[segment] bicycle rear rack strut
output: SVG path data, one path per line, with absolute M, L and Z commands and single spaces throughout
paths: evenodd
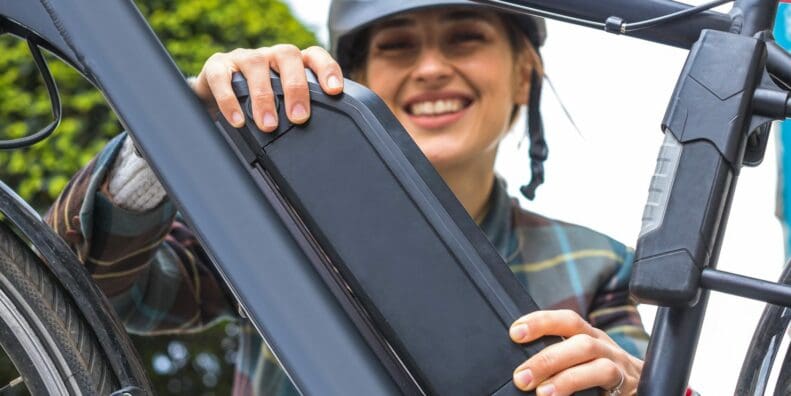
M 707 268 L 702 271 L 700 284 L 702 288 L 739 296 L 791 308 L 791 285 L 786 285 L 745 276 L 709 268 Z

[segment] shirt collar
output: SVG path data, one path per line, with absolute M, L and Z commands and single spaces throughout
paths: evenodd
M 511 199 L 508 195 L 505 181 L 496 176 L 489 200 L 488 210 L 484 220 L 480 223 L 480 227 L 497 250 L 502 257 L 510 257 L 515 245 L 512 242 L 512 211 L 513 209 Z

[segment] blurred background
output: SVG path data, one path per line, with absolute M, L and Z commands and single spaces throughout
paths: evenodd
M 547 83 L 542 103 L 550 154 L 546 167 L 547 182 L 539 190 L 535 201 L 522 203 L 530 210 L 597 229 L 634 247 L 639 230 L 641 214 L 662 136 L 659 126 L 680 70 L 687 56 L 685 51 L 550 21 L 548 42 L 542 51 L 552 88 Z M 137 4 L 186 76 L 197 74 L 205 60 L 214 52 L 288 42 L 304 47 L 328 42 L 325 21 L 330 0 L 135 0 Z M 66 65 L 50 58 L 52 69 L 62 93 L 64 121 L 51 139 L 28 150 L 0 153 L 0 177 L 43 213 L 74 172 L 89 161 L 121 127 L 99 93 Z M 782 134 L 779 127 L 762 166 L 742 171 L 718 268 L 768 280 L 776 280 L 785 260 L 783 231 L 775 212 L 783 213 L 785 188 L 778 174 L 783 163 Z M 134 337 L 160 394 L 219 395 L 229 393 L 238 329 L 233 323 L 222 323 L 209 331 L 187 336 Z M 711 299 L 690 384 L 705 395 L 732 394 L 743 357 L 764 304 L 714 293 Z M 50 103 L 24 43 L 0 36 L 0 136 L 20 137 L 50 122 Z M 521 196 L 515 189 L 529 178 L 526 144 L 520 147 L 523 120 L 502 144 L 497 169 L 508 180 L 513 196 Z M 650 331 L 655 309 L 650 307 L 640 307 L 645 324 Z M 776 32 L 779 42 L 791 38 L 782 22 Z M 778 21 L 785 22 L 788 6 L 783 4 Z M 579 129 L 574 127 L 560 103 L 565 106 Z

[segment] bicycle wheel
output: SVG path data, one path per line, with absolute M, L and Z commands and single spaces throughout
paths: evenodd
M 783 362 L 778 378 L 775 389 L 774 396 L 786 396 L 791 394 L 791 344 L 786 353 L 784 362 Z
M 783 338 L 791 321 L 791 308 L 771 304 L 767 304 L 758 323 L 743 363 L 736 387 L 735 394 L 742 395 L 763 395 L 766 391 L 771 373 Z M 790 393 L 777 393 L 777 390 L 787 389 L 790 381 L 789 375 L 791 368 L 788 367 L 791 350 L 790 348 L 785 356 L 784 362 L 778 378 L 775 395 L 786 395 Z M 777 283 L 784 284 L 791 284 L 791 261 L 784 269 Z
M 59 284 L 25 243 L 21 240 L 4 224 L 0 224 L 0 344 L 19 373 L 19 377 L 12 380 L 7 384 L 0 384 L 0 393 L 25 387 L 33 395 L 107 395 L 118 389 L 118 383 L 106 357 L 90 327 Z

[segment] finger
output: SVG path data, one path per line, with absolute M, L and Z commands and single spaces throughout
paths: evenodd
M 524 316 L 513 323 L 509 331 L 509 334 L 514 342 L 523 343 L 530 342 L 544 336 L 553 336 L 570 337 L 577 334 L 586 334 L 597 338 L 599 335 L 592 326 L 575 312 L 570 310 L 554 310 L 552 311 L 537 311 Z
M 595 338 L 602 340 L 613 346 L 620 348 L 618 345 L 605 331 L 598 328 L 594 327 L 591 326 L 591 330 L 592 334 L 591 335 Z
M 213 57 L 206 64 L 204 68 L 207 82 L 212 95 L 220 111 L 228 122 L 235 127 L 239 128 L 244 125 L 244 118 L 241 107 L 238 100 L 231 87 L 231 79 L 233 71 L 238 71 L 234 65 L 230 62 L 226 56 L 218 57 Z
M 211 94 L 210 88 L 209 88 L 206 76 L 205 65 L 201 71 L 194 81 L 190 85 L 195 94 L 199 97 L 201 101 L 208 105 L 216 106 L 214 99 Z
M 267 132 L 273 132 L 277 127 L 277 111 L 275 101 L 275 95 L 271 85 L 270 74 L 270 54 L 268 49 L 262 48 L 254 50 L 247 50 L 234 61 L 243 73 L 247 81 L 251 105 L 252 115 L 257 127 L 261 130 Z
M 517 368 L 514 373 L 514 382 L 520 389 L 531 390 L 547 379 L 567 369 L 602 357 L 611 358 L 613 354 L 609 345 L 586 334 L 579 334 L 560 342 L 549 346 L 533 356 Z
M 283 89 L 286 108 L 286 113 L 290 121 L 296 124 L 301 124 L 307 121 L 310 114 L 310 101 L 309 92 L 302 55 L 298 48 L 292 45 L 279 45 L 272 48 L 274 60 L 271 66 L 280 73 L 280 78 Z
M 343 75 L 340 67 L 338 64 L 325 49 L 317 46 L 312 46 L 302 51 L 304 64 L 314 72 L 317 76 L 322 89 L 328 94 L 333 95 L 340 94 L 343 90 Z
M 611 360 L 605 358 L 601 358 L 590 362 L 570 368 L 554 376 L 537 387 L 536 392 L 536 396 L 564 396 L 588 389 L 599 388 L 606 390 L 612 390 L 620 384 L 623 394 L 630 394 L 625 390 L 634 388 L 634 379 L 623 377 L 623 371 Z M 621 384 L 622 377 L 623 378 L 625 383 Z

